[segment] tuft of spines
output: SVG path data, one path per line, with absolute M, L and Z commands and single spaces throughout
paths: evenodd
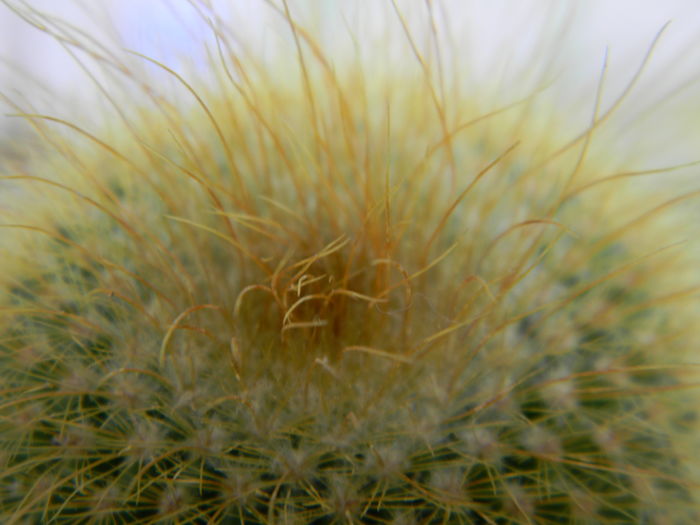
M 327 55 L 284 3 L 275 9 L 290 27 L 300 86 L 275 80 L 289 65 L 235 52 L 227 33 L 214 25 L 219 47 L 211 84 L 197 85 L 165 64 L 141 57 L 170 76 L 193 105 L 183 108 L 123 63 L 119 73 L 142 88 L 140 102 L 122 108 L 103 136 L 61 119 L 19 110 L 56 151 L 32 159 L 9 179 L 30 196 L 51 196 L 5 214 L 0 301 L 0 518 L 7 523 L 457 523 L 510 524 L 691 522 L 697 518 L 695 375 L 697 284 L 686 279 L 694 261 L 678 241 L 670 206 L 693 196 L 692 192 L 663 203 L 630 187 L 626 170 L 605 174 L 616 153 L 612 143 L 602 159 L 587 151 L 598 122 L 564 144 L 535 95 L 485 111 L 474 93 L 461 90 L 441 96 L 433 65 L 425 62 L 396 3 L 396 21 L 417 60 L 410 74 L 385 65 L 374 74 Z M 47 18 L 42 29 L 54 35 L 60 28 Z M 114 60 L 87 46 L 97 59 Z

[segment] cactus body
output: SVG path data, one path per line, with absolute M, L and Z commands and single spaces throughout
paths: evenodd
M 272 64 L 242 62 L 222 44 L 223 65 L 212 59 L 218 83 L 200 87 L 172 74 L 180 92 L 194 96 L 188 109 L 143 91 L 144 102 L 102 135 L 39 116 L 26 117 L 55 149 L 11 176 L 28 205 L 6 207 L 0 294 L 0 515 L 2 523 L 436 523 L 493 524 L 693 523 L 697 518 L 692 459 L 696 420 L 692 360 L 698 334 L 692 323 L 695 305 L 686 246 L 677 244 L 673 208 L 637 191 L 613 156 L 586 155 L 591 129 L 568 142 L 559 141 L 535 94 L 517 103 L 485 108 L 467 91 L 441 93 L 434 72 L 368 74 L 358 66 L 335 67 L 285 11 L 301 50 L 295 82 L 280 81 Z

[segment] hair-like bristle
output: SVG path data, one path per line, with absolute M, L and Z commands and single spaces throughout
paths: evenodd
M 612 140 L 592 145 L 636 83 L 637 74 L 610 106 L 594 106 L 590 127 L 574 130 L 549 101 L 544 81 L 498 98 L 490 85 L 462 87 L 456 62 L 430 6 L 418 21 L 430 38 L 425 50 L 400 2 L 388 4 L 385 40 L 403 52 L 401 65 L 365 56 L 361 28 L 354 31 L 356 52 L 326 50 L 322 38 L 284 0 L 268 6 L 289 31 L 271 57 L 234 41 L 231 29 L 213 15 L 209 19 L 216 44 L 200 80 L 152 58 L 134 53 L 120 59 L 48 16 L 13 6 L 44 31 L 87 53 L 113 82 L 98 84 L 112 109 L 101 128 L 34 111 L 8 98 L 40 139 L 33 153 L 6 159 L 3 179 L 14 191 L 0 210 L 0 522 L 5 523 L 230 523 L 621 524 L 698 522 L 697 406 L 698 282 L 693 240 L 698 231 L 682 207 L 699 192 L 649 192 L 636 185 L 637 176 L 687 167 L 630 168 Z M 658 38 L 637 69 L 641 75 Z

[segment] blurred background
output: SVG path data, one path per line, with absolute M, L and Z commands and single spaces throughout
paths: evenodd
M 647 137 L 657 149 L 660 163 L 689 161 L 700 149 L 693 141 L 698 133 L 685 133 L 696 128 L 700 96 L 700 5 L 697 0 L 431 0 L 395 0 L 398 7 L 419 22 L 428 4 L 436 11 L 438 23 L 448 25 L 458 42 L 453 43 L 458 60 L 468 61 L 473 81 L 477 83 L 498 78 L 501 87 L 510 85 L 545 62 L 555 76 L 560 107 L 588 115 L 607 49 L 608 59 L 603 106 L 612 104 L 638 67 L 653 40 L 665 24 L 670 21 L 638 86 L 627 101 L 619 121 L 623 128 L 644 119 L 661 130 Z M 31 23 L 34 8 L 62 20 L 55 26 L 78 32 L 110 49 L 130 48 L 178 69 L 186 57 L 190 74 L 207 62 L 204 43 L 215 49 L 213 35 L 205 20 L 215 14 L 225 20 L 233 35 L 262 47 L 287 30 L 264 0 L 3 0 L 0 4 L 0 144 L 21 138 L 23 123 L 7 115 L 16 112 L 13 104 L 69 119 L 72 111 L 88 109 L 98 96 L 96 86 L 84 68 L 90 59 L 80 53 L 70 54 L 67 47 L 24 20 L 14 10 L 19 8 Z M 383 24 L 391 8 L 376 12 L 377 4 L 391 6 L 391 0 L 289 0 L 293 11 L 305 13 L 322 35 L 328 19 L 335 18 L 353 31 L 373 31 L 380 47 Z M 338 39 L 335 34 L 326 34 L 323 42 L 330 46 Z M 283 6 L 281 0 L 272 0 L 271 5 Z M 671 124 L 675 132 L 663 133 Z

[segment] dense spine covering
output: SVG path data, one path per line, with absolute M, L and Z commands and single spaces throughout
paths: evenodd
M 54 150 L 7 169 L 5 177 L 17 185 L 20 205 L 4 205 L 0 294 L 0 520 L 4 523 L 431 523 L 497 524 L 690 523 L 697 521 L 695 368 L 697 299 L 688 245 L 679 243 L 673 206 L 694 194 L 663 202 L 634 189 L 634 172 L 615 166 L 614 149 L 604 158 L 586 154 L 597 123 L 567 142 L 554 132 L 538 93 L 486 109 L 473 92 L 449 91 L 406 32 L 419 72 L 367 71 L 364 65 L 329 56 L 283 3 L 277 11 L 289 24 L 299 83 L 278 80 L 288 63 L 245 60 L 220 31 L 212 84 L 199 87 L 170 70 L 182 92 L 193 97 L 189 109 L 172 103 L 123 65 L 122 74 L 143 87 L 143 101 L 120 109 L 122 121 L 101 134 L 17 108 Z

